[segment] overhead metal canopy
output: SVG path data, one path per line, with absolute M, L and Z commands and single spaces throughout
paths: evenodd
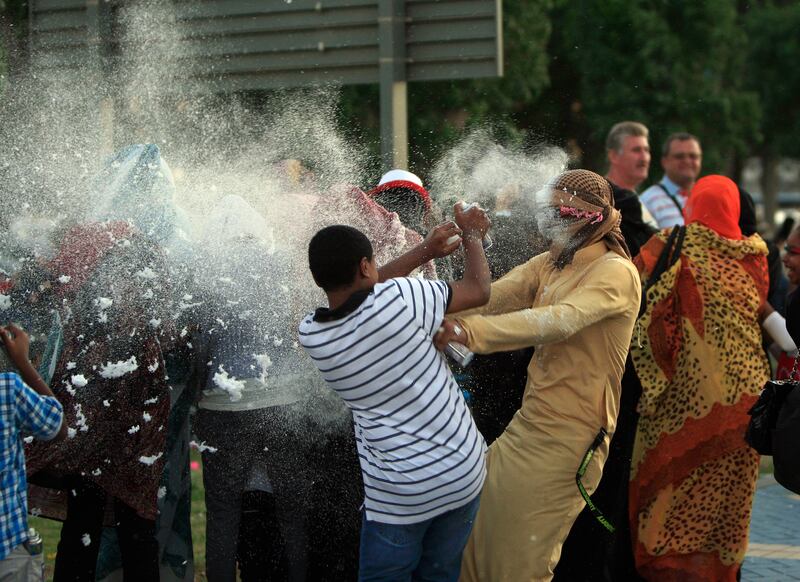
M 226 92 L 333 84 L 343 85 L 381 83 L 382 138 L 385 164 L 403 168 L 407 164 L 405 82 L 461 79 L 502 76 L 501 0 L 173 0 L 169 26 L 173 28 L 177 42 L 166 51 L 175 72 L 174 90 L 184 93 Z M 30 0 L 30 39 L 37 64 L 44 69 L 84 67 L 95 62 L 101 70 L 113 71 L 116 60 L 126 55 L 116 19 L 122 0 Z

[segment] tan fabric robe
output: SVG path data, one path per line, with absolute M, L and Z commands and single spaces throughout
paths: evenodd
M 613 435 L 619 406 L 620 384 L 641 296 L 640 278 L 632 262 L 608 250 L 601 241 L 577 252 L 572 264 L 560 271 L 554 268 L 547 252 L 534 258 L 492 285 L 491 301 L 478 311 L 456 316 L 466 332 L 468 347 L 479 354 L 535 346 L 536 350 L 528 369 L 528 381 L 521 407 L 501 437 L 489 449 L 487 475 L 474 528 L 463 557 L 461 581 L 490 582 L 525 582 L 551 579 L 565 538 L 584 503 L 574 480 L 583 456 L 602 427 Z M 598 449 L 582 481 L 590 493 L 598 484 L 608 449 L 608 436 Z

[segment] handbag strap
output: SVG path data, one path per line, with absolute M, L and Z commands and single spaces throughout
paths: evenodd
M 670 269 L 677 262 L 681 252 L 686 230 L 684 226 L 675 225 L 670 233 L 651 273 L 644 285 L 642 287 L 642 295 L 638 317 L 642 316 L 646 310 L 647 304 L 647 291 L 659 280 L 663 273 Z

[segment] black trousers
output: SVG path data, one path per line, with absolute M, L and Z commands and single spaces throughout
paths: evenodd
M 198 438 L 217 450 L 203 452 L 203 474 L 207 517 L 206 550 L 207 575 L 210 582 L 236 582 L 237 542 L 240 536 L 244 496 L 253 463 L 264 462 L 274 493 L 272 511 L 261 512 L 255 519 L 262 522 L 263 530 L 245 533 L 254 543 L 271 546 L 269 550 L 282 549 L 286 559 L 286 579 L 296 582 L 306 581 L 307 559 L 307 530 L 308 508 L 311 502 L 311 485 L 303 444 L 293 432 L 293 415 L 298 407 L 290 405 L 234 412 L 199 410 L 194 420 L 194 431 Z M 245 560 L 246 577 L 250 578 L 251 569 Z M 268 528 L 263 520 L 275 518 Z M 280 538 L 268 534 L 280 532 Z
M 276 509 L 275 499 L 272 494 L 260 491 L 245 491 L 242 496 L 241 521 L 236 554 L 241 582 L 277 582 L 289 579 L 288 562 L 283 538 Z
M 94 582 L 107 497 L 106 492 L 94 483 L 79 476 L 66 477 L 68 499 L 67 516 L 62 528 L 55 561 L 54 582 Z M 155 582 L 159 581 L 158 545 L 155 535 L 155 521 L 140 517 L 134 509 L 115 499 L 114 508 L 117 521 L 116 528 L 122 557 L 123 580 L 127 582 Z

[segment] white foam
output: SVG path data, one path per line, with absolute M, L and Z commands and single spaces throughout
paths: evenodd
M 119 378 L 138 369 L 138 364 L 135 356 L 131 356 L 128 360 L 120 361 L 115 363 L 107 362 L 103 367 L 102 365 L 99 374 L 103 377 L 109 379 L 114 379 Z

